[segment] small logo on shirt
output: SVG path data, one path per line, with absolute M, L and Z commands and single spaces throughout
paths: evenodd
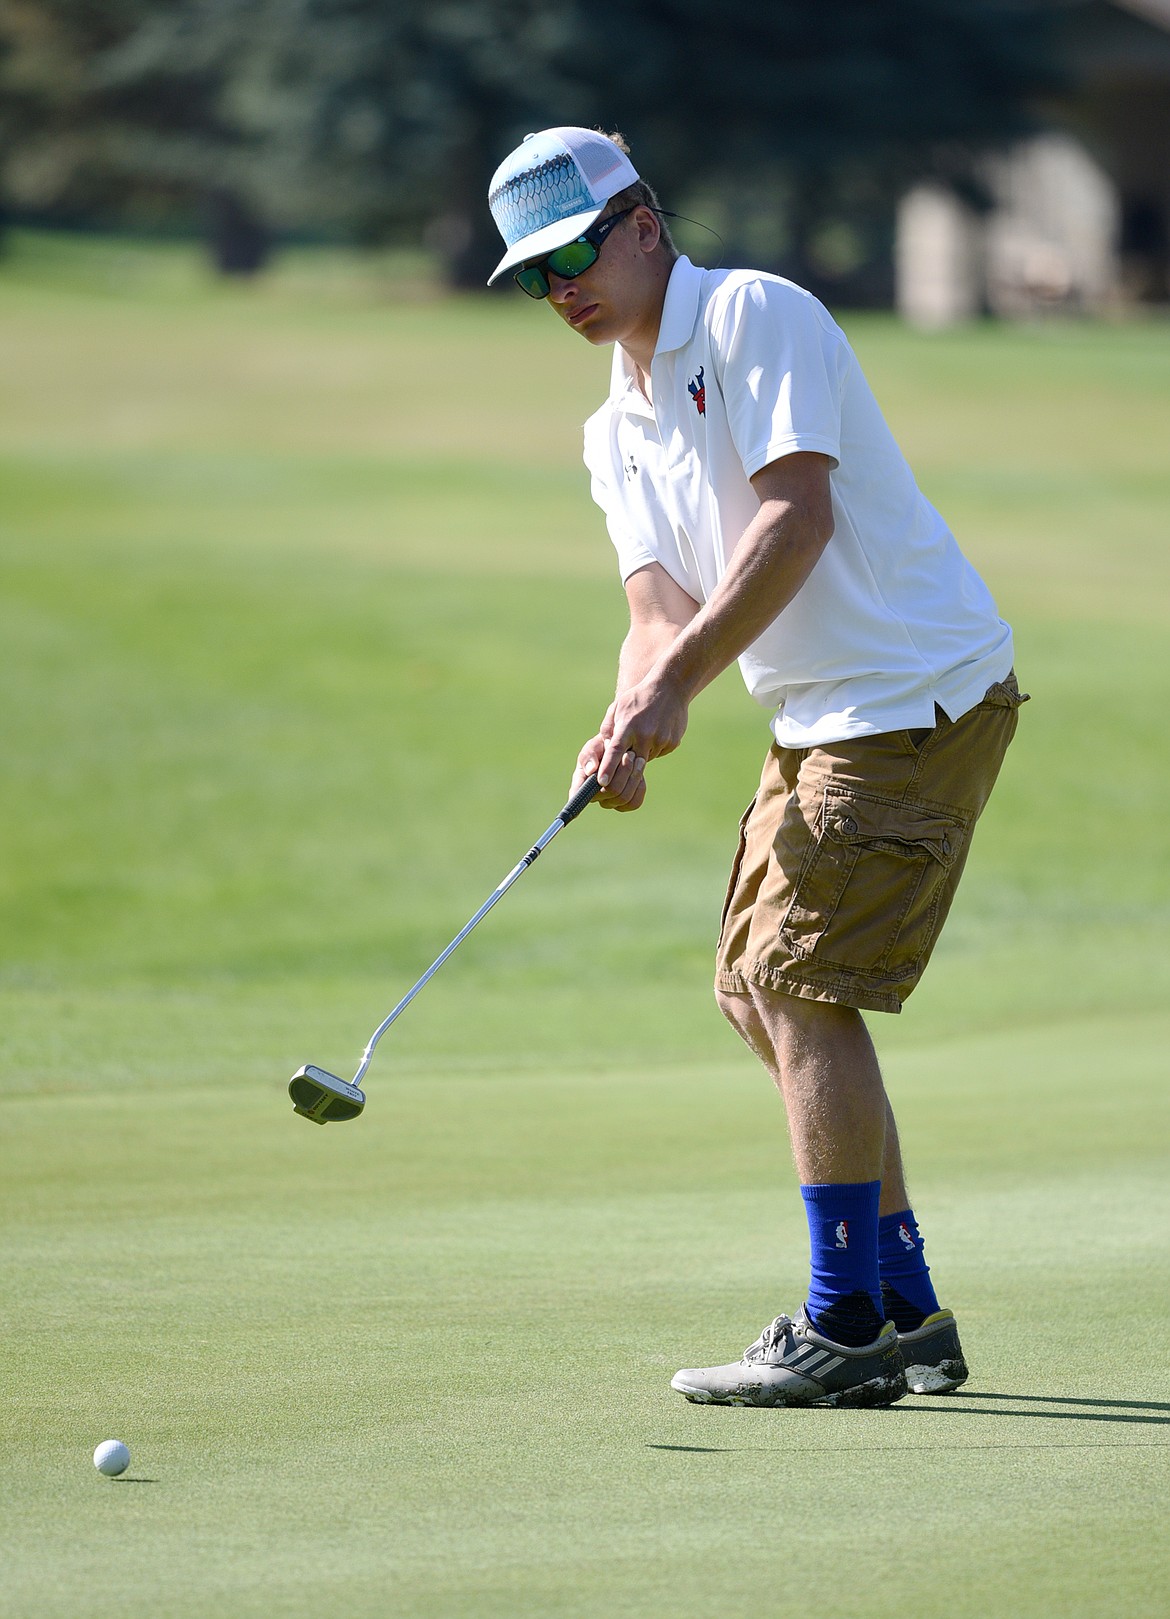
M 627 481 L 631 481 L 637 475 L 638 468 L 631 451 L 629 458 L 623 465 L 624 474 Z
M 705 416 L 705 399 L 704 368 L 700 368 L 696 378 L 688 382 L 688 388 L 696 407 L 699 416 Z
M 848 1221 L 842 1220 L 836 1225 L 835 1232 L 836 1241 L 835 1245 L 837 1249 L 847 1249 L 849 1245 L 848 1240 Z
M 898 1234 L 901 1241 L 906 1249 L 913 1251 L 916 1246 L 913 1236 L 905 1223 L 900 1223 L 898 1230 Z

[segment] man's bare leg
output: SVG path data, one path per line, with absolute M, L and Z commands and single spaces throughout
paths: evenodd
M 887 1094 L 886 1109 L 885 1140 L 881 1179 L 882 1183 L 879 1210 L 881 1216 L 900 1212 L 910 1207 L 896 1121 Z
M 772 1075 L 784 1097 L 810 1234 L 810 1284 L 803 1305 L 793 1316 L 778 1315 L 737 1363 L 679 1370 L 671 1386 L 691 1400 L 770 1405 L 888 1405 L 908 1390 L 896 1327 L 884 1318 L 879 1265 L 879 1198 L 888 1106 L 871 1040 L 857 1010 L 754 989 L 744 995 L 718 994 L 720 1007 Z
M 794 1156 L 802 1183 L 815 1176 L 821 1184 L 873 1177 L 873 1164 L 880 1163 L 880 1216 L 904 1214 L 895 1264 L 921 1264 L 921 1242 L 910 1208 L 895 1121 L 865 1024 L 856 1011 L 754 988 L 744 995 L 716 992 L 720 1008 L 773 1078 L 785 1101 Z M 914 1332 L 924 1318 L 931 1333 L 929 1344 L 913 1339 L 912 1386 L 919 1392 L 947 1392 L 964 1381 L 968 1372 L 950 1313 L 928 1314 L 939 1307 L 922 1270 L 909 1290 L 922 1293 L 913 1305 L 896 1293 L 882 1296 L 900 1331 Z M 910 1262 L 904 1249 L 914 1246 L 918 1259 Z M 899 1276 L 894 1286 L 907 1286 Z
M 802 1183 L 882 1181 L 881 1214 L 897 1212 L 908 1206 L 897 1128 L 869 1034 L 859 1011 L 830 1003 L 814 1002 L 752 985 L 750 994 L 716 993 L 720 1009 L 769 1072 L 785 1101 L 794 1158 Z

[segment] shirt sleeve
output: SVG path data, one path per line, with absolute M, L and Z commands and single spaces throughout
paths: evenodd
M 657 560 L 644 541 L 638 537 L 628 519 L 623 502 L 612 487 L 611 474 L 612 451 L 609 442 L 609 433 L 612 427 L 605 412 L 600 412 L 586 423 L 584 438 L 584 460 L 591 477 L 591 497 L 605 516 L 608 532 L 617 554 L 620 576 L 623 583 L 637 570 Z
M 711 326 L 717 377 L 722 391 L 731 435 L 748 478 L 773 461 L 797 451 L 813 451 L 840 460 L 842 366 L 848 357 L 843 338 L 816 300 L 792 284 L 776 279 L 748 279 L 736 287 Z
M 592 493 L 594 501 L 605 513 L 608 532 L 617 554 L 620 576 L 623 584 L 637 570 L 658 560 L 644 543 L 631 532 L 623 521 L 620 509 L 615 509 L 608 501 L 607 486 L 595 475 L 592 481 Z

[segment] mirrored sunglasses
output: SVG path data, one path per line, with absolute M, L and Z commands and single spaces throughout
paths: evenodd
M 535 299 L 547 298 L 550 290 L 549 271 L 561 279 L 571 280 L 588 270 L 597 261 L 601 246 L 610 232 L 639 205 L 635 205 L 595 223 L 578 238 L 514 272 L 514 280 L 527 295 Z

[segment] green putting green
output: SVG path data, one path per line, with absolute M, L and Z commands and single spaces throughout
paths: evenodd
M 88 1619 L 117 1614 L 440 1619 L 704 1619 L 825 1609 L 848 1619 L 1162 1615 L 1170 1570 L 1163 1520 L 1170 1465 L 1170 1381 L 1166 1369 L 1170 856 L 1166 841 L 1170 471 L 1170 330 L 1161 326 L 982 328 L 928 340 L 875 317 L 847 322 L 897 434 L 1018 628 L 1020 681 L 1033 695 L 935 963 L 901 1019 L 875 1019 L 939 1290 L 959 1312 L 973 1377 L 959 1395 L 873 1412 L 761 1412 L 688 1406 L 667 1385 L 676 1366 L 732 1357 L 804 1286 L 805 1234 L 776 1100 L 713 1010 L 709 956 L 736 816 L 752 790 L 767 729 L 732 674 L 702 696 L 682 751 L 656 767 L 641 815 L 583 814 L 472 937 L 378 1048 L 360 1121 L 320 1130 L 294 1118 L 284 1085 L 304 1060 L 348 1077 L 369 1032 L 560 808 L 576 748 L 605 709 L 624 614 L 607 543 L 577 460 L 579 421 L 604 386 L 605 362 L 524 301 L 441 300 L 399 280 L 392 297 L 338 258 L 300 256 L 258 288 L 212 287 L 181 251 L 20 235 L 0 269 L 0 665 L 6 848 L 0 942 L 4 1355 L 3 1612 L 15 1619 Z M 134 1455 L 123 1480 L 99 1478 L 89 1454 L 116 1435 Z

